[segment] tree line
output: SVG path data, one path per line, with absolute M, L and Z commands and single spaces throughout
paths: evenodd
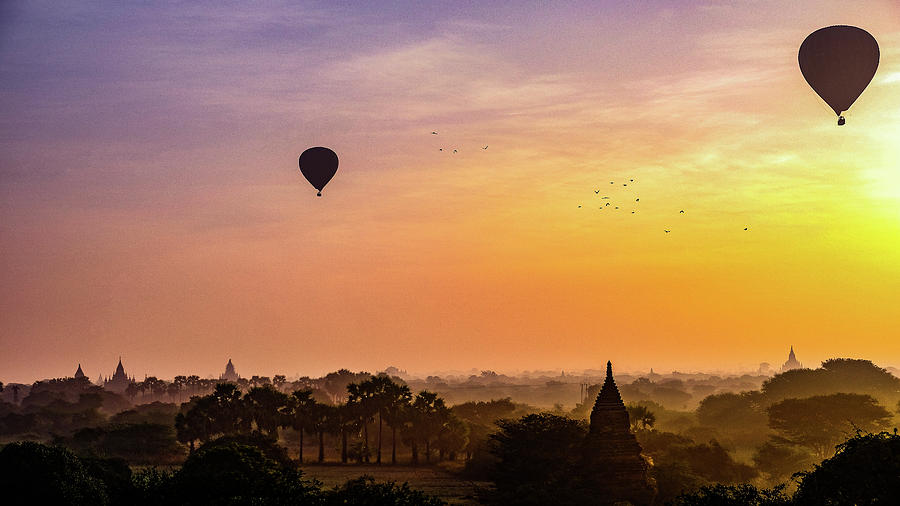
M 410 448 L 412 464 L 418 464 L 424 455 L 424 462 L 431 462 L 432 457 L 455 459 L 458 453 L 467 448 L 469 431 L 467 426 L 436 393 L 424 390 L 413 396 L 408 386 L 399 383 L 384 374 L 347 384 L 345 402 L 335 403 L 317 400 L 313 389 L 300 389 L 286 394 L 270 384 L 252 387 L 244 393 L 234 383 L 219 383 L 211 394 L 192 397 L 175 417 L 177 439 L 194 450 L 196 442 L 205 443 L 217 437 L 257 432 L 277 438 L 279 429 L 292 428 L 298 436 L 298 459 L 303 462 L 304 436 L 314 436 L 318 445 L 317 462 L 325 461 L 325 436 L 330 435 L 340 440 L 340 462 L 356 461 L 382 463 L 385 452 L 385 432 L 390 432 L 390 463 L 396 464 L 398 442 Z M 354 445 L 350 444 L 351 439 L 359 442 Z

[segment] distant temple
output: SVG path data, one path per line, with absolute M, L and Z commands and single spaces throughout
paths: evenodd
M 85 378 L 85 375 L 82 370 L 80 363 L 79 363 L 76 371 L 73 378 L 78 379 Z
M 790 370 L 802 368 L 802 364 L 797 360 L 792 345 L 789 354 L 788 359 L 783 365 L 780 372 L 785 372 Z
M 134 383 L 134 378 L 129 378 L 126 374 L 120 357 L 117 367 L 112 377 L 108 377 L 104 380 L 103 385 L 104 389 L 120 393 L 124 393 L 130 383 Z
M 237 382 L 241 377 L 236 373 L 235 368 L 230 357 L 226 366 L 224 374 L 221 375 L 219 379 L 223 381 L 232 382 Z
M 603 497 L 597 497 L 597 504 L 611 504 L 627 501 L 635 505 L 643 505 L 652 504 L 657 491 L 655 482 L 648 474 L 650 465 L 641 454 L 642 449 L 635 436 L 630 430 L 629 417 L 612 374 L 611 362 L 608 362 L 605 380 L 598 395 L 590 416 L 590 429 L 584 445 L 584 472 L 588 477 L 590 489 L 597 490 Z

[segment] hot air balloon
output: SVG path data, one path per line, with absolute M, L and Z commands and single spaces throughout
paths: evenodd
M 339 161 L 335 152 L 328 148 L 322 147 L 312 147 L 304 151 L 299 158 L 299 167 L 301 172 L 311 185 L 318 190 L 317 196 L 322 196 L 321 192 L 325 186 L 333 177 L 337 170 Z
M 845 120 L 841 113 L 848 110 L 872 80 L 879 64 L 880 53 L 878 45 L 873 36 L 864 30 L 853 26 L 837 25 L 819 29 L 808 36 L 800 46 L 798 57 L 799 65 L 804 78 L 813 89 L 838 115 L 838 125 L 843 125 Z

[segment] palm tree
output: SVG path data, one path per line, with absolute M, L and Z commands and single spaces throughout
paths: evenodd
M 288 401 L 288 396 L 277 390 L 270 384 L 265 384 L 264 386 L 254 387 L 245 395 L 243 400 L 248 411 L 248 415 L 256 424 L 259 431 L 276 437 L 278 427 L 285 425 L 283 421 Z
M 369 449 L 368 424 L 373 419 L 377 409 L 375 405 L 374 398 L 373 384 L 369 381 L 364 381 L 360 383 L 351 383 L 347 385 L 348 397 L 348 404 L 353 406 L 354 411 L 359 417 L 363 430 L 364 442 L 360 458 L 369 463 Z
M 640 405 L 631 405 L 626 407 L 629 417 L 632 431 L 637 430 L 639 424 L 641 428 L 646 430 L 648 427 L 652 427 L 655 423 L 656 419 L 655 415 L 646 406 Z
M 385 420 L 391 428 L 392 434 L 392 445 L 391 464 L 396 464 L 397 429 L 404 423 L 403 410 L 410 405 L 412 397 L 409 387 L 405 385 L 399 385 L 386 376 L 380 376 L 376 379 L 384 378 L 386 381 L 382 380 L 379 395 L 380 399 L 378 403 L 380 409 L 379 414 L 379 440 L 378 461 L 380 464 L 381 448 L 381 419 Z
M 330 433 L 340 436 L 341 442 L 341 463 L 347 463 L 348 459 L 348 434 L 352 431 L 359 431 L 358 425 L 359 417 L 355 410 L 355 406 L 350 404 L 333 405 L 332 422 L 329 426 Z
M 312 432 L 314 414 L 318 403 L 312 396 L 312 389 L 294 391 L 291 395 L 290 404 L 290 416 L 291 426 L 298 432 L 300 437 L 299 446 L 299 462 L 303 463 L 303 456 L 304 432 Z

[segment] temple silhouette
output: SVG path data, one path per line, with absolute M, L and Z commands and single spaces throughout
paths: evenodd
M 130 384 L 135 382 L 133 375 L 130 379 L 125 372 L 122 362 L 121 357 L 119 357 L 118 365 L 113 375 L 104 379 L 102 385 L 104 389 L 119 393 L 124 393 L 128 386 Z
M 786 362 L 782 365 L 781 372 L 785 372 L 791 370 L 798 369 L 802 368 L 802 364 L 798 361 L 796 357 L 792 346 L 791 346 L 788 358 Z
M 583 468 L 586 484 L 591 490 L 596 490 L 598 495 L 596 504 L 612 504 L 627 501 L 635 505 L 647 505 L 652 503 L 657 491 L 655 480 L 648 475 L 650 464 L 641 453 L 642 449 L 635 436 L 630 429 L 629 416 L 612 374 L 611 362 L 608 362 L 605 380 L 597 397 L 590 416 L 590 429 L 583 448 Z
M 241 378 L 236 372 L 235 368 L 230 358 L 229 358 L 226 366 L 225 371 L 219 378 L 220 380 L 230 382 L 236 382 Z

